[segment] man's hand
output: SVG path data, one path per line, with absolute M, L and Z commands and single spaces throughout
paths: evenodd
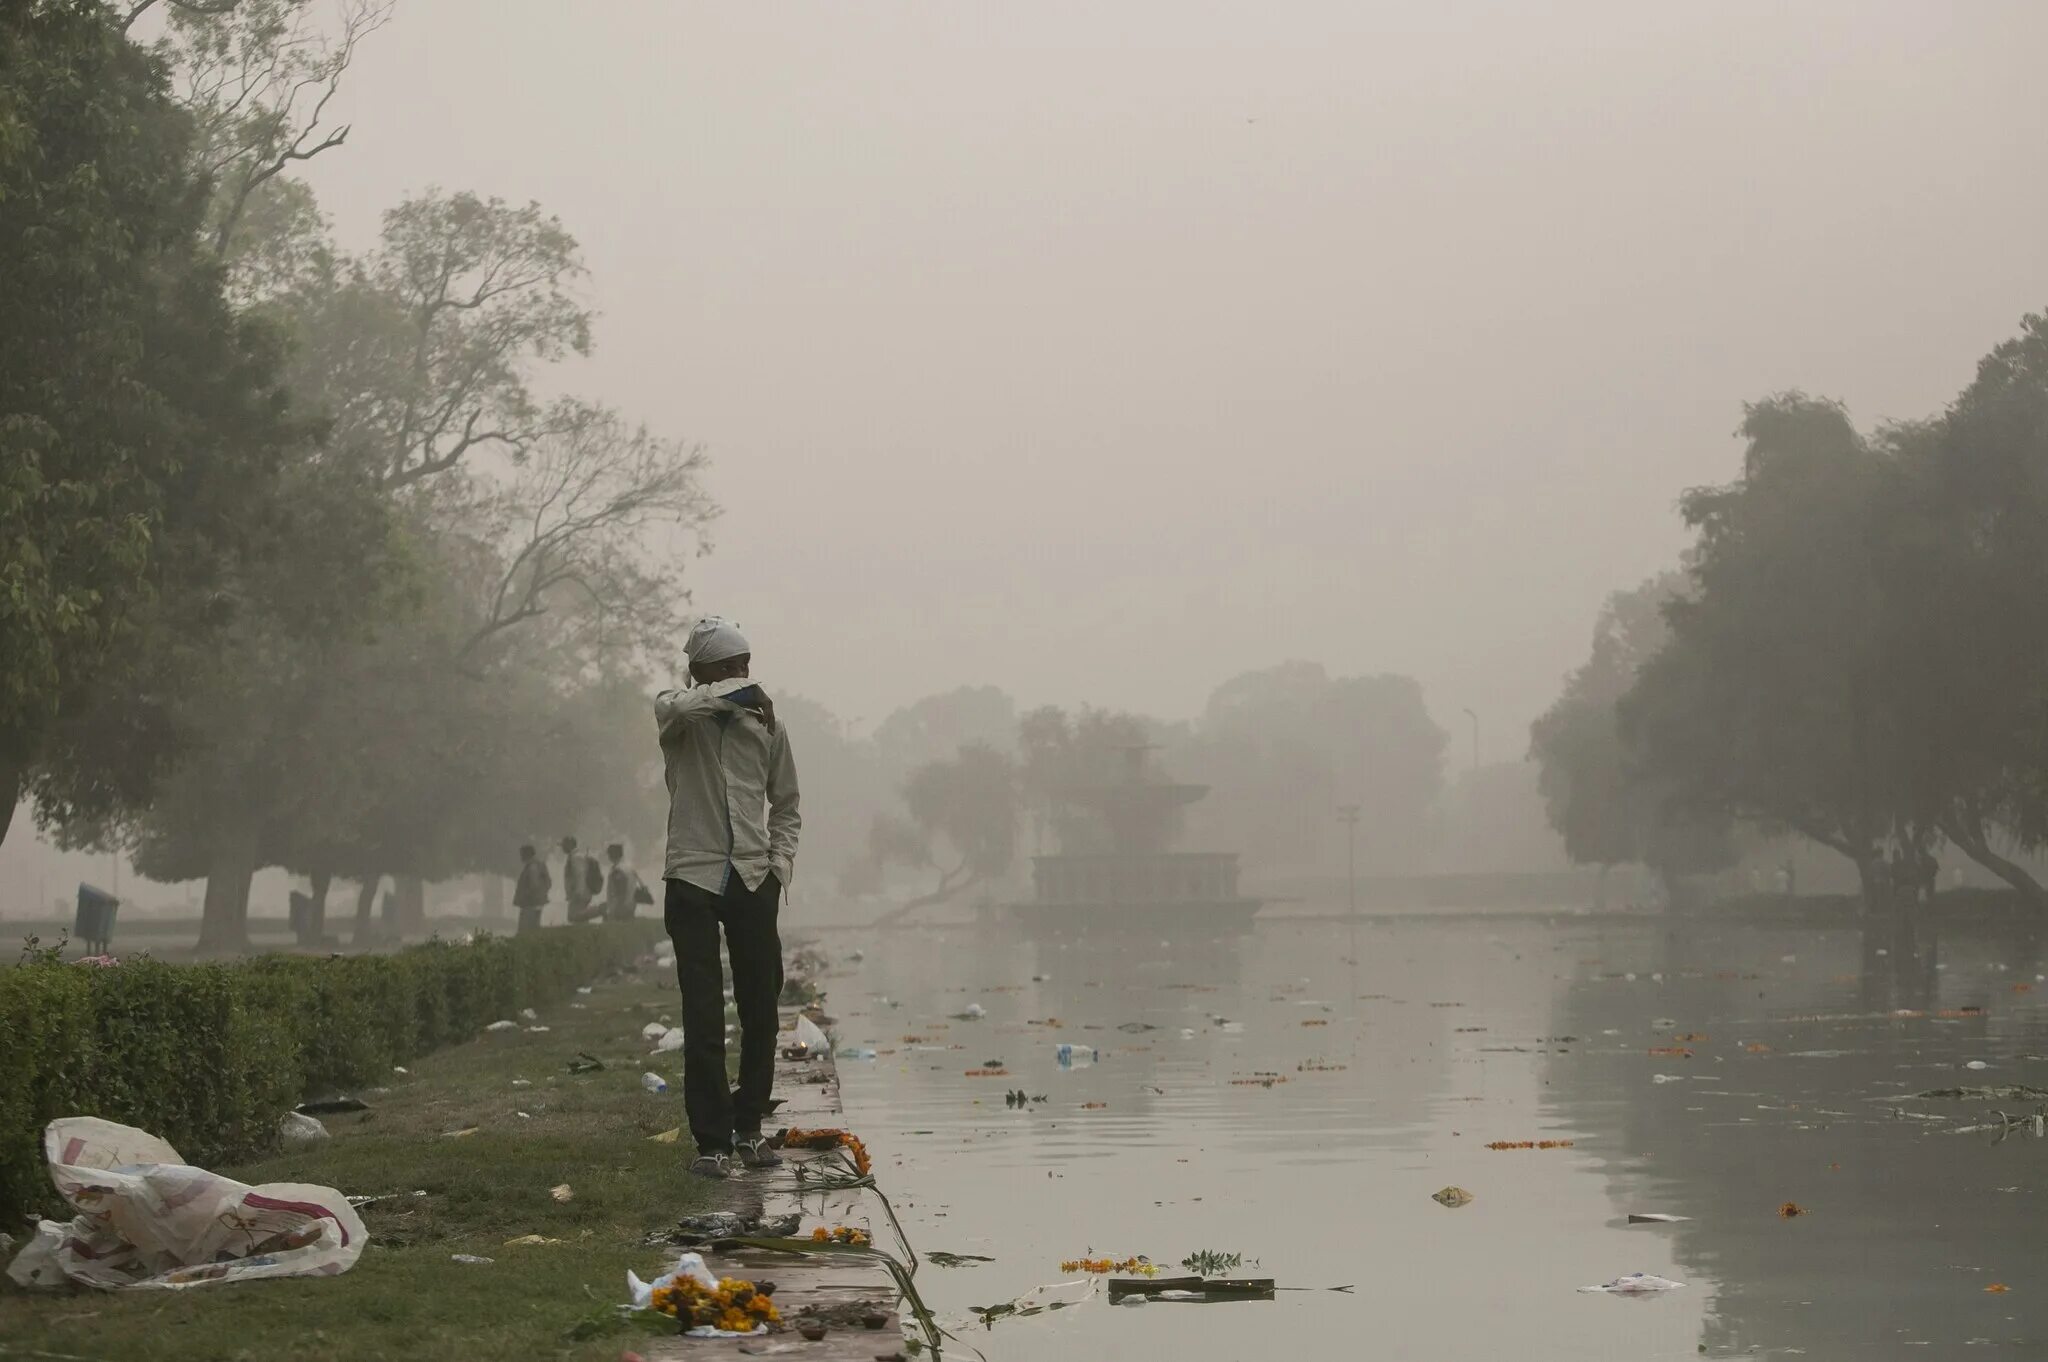
M 759 685 L 753 685 L 731 693 L 725 698 L 756 716 L 772 734 L 777 727 L 772 701 Z

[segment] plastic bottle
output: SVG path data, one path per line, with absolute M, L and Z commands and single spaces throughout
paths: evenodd
M 665 1079 L 657 1073 L 649 1071 L 643 1073 L 642 1082 L 643 1089 L 650 1094 L 660 1095 L 668 1092 L 668 1085 Z
M 1089 1066 L 1096 1062 L 1098 1053 L 1094 1046 L 1062 1043 L 1055 1048 L 1058 1066 L 1063 1069 Z

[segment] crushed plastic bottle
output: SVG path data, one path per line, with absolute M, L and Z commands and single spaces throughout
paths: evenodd
M 669 1089 L 667 1082 L 660 1074 L 651 1071 L 643 1072 L 642 1083 L 643 1089 L 650 1094 L 658 1095 L 667 1093 Z
M 1061 1069 L 1092 1066 L 1100 1056 L 1094 1046 L 1062 1043 L 1056 1047 L 1056 1057 L 1058 1065 Z

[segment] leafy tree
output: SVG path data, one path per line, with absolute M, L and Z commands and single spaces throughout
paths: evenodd
M 1900 708 L 1885 682 L 1894 657 L 1886 621 L 1880 557 L 1900 474 L 1888 450 L 1861 437 L 1839 405 L 1792 392 L 1748 407 L 1741 431 L 1748 441 L 1742 477 L 1730 485 L 1690 492 L 1681 507 L 1697 535 L 1690 590 L 1666 607 L 1672 638 L 1640 671 L 1622 706 L 1624 733 L 1681 805 L 1801 833 L 1855 862 L 1871 902 L 1888 899 L 1887 851 L 1901 843 L 1920 847 L 1928 829 L 1902 754 Z
M 1008 751 L 1015 738 L 1017 717 L 1014 700 L 995 686 L 963 686 L 944 693 L 927 696 L 888 715 L 875 729 L 871 738 L 882 765 L 894 780 L 925 764 L 952 758 L 963 746 L 977 743 Z
M 1574 863 L 1599 865 L 1604 872 L 1615 864 L 1640 861 L 1661 874 L 1674 901 L 1682 897 L 1682 876 L 1725 868 L 1736 860 L 1726 816 L 1684 808 L 1668 787 L 1642 772 L 1622 738 L 1618 706 L 1645 665 L 1669 639 L 1663 609 L 1683 592 L 1686 577 L 1672 571 L 1611 597 L 1598 618 L 1589 660 L 1571 675 L 1559 700 L 1532 725 L 1531 746 L 1547 817 Z
M 1387 675 L 1334 678 L 1318 663 L 1294 661 L 1238 675 L 1217 688 L 1189 735 L 1169 754 L 1174 768 L 1211 786 L 1211 795 L 1190 810 L 1189 827 L 1205 844 L 1240 847 L 1248 860 L 1271 865 L 1342 867 L 1344 843 L 1333 813 L 1340 804 L 1361 804 L 1366 828 L 1361 847 L 1367 860 L 1388 868 L 1409 865 L 1426 842 L 1432 812 L 1442 792 L 1442 763 L 1450 737 L 1429 716 L 1419 684 L 1407 677 Z
M 885 814 L 877 819 L 871 832 L 871 848 L 878 863 L 895 862 L 915 867 L 938 867 L 941 876 L 933 889 L 905 906 L 912 909 L 952 898 L 974 886 L 1004 876 L 1014 865 L 1019 804 L 1015 766 L 1009 757 L 991 746 L 969 743 L 950 758 L 929 762 L 915 769 L 902 786 L 908 820 Z
M 227 309 L 218 268 L 200 242 L 207 188 L 189 172 L 193 122 L 170 101 L 161 64 L 123 38 L 99 4 L 60 0 L 0 11 L 0 195 L 0 503 L 0 836 L 26 781 L 50 778 L 41 791 L 57 807 L 143 797 L 171 756 L 162 739 L 100 753 L 110 763 L 71 787 L 49 760 L 96 695 L 160 688 L 167 676 L 144 667 L 143 647 L 171 638 L 188 644 L 232 618 L 235 603 L 223 588 L 253 526 L 269 514 L 281 452 L 298 438 L 280 389 L 274 344 Z M 142 617 L 159 602 L 164 612 L 152 628 Z

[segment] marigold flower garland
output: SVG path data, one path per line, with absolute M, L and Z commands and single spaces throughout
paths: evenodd
M 872 1172 L 870 1158 L 861 1140 L 846 1130 L 833 1128 L 811 1130 L 792 1128 L 783 1133 L 781 1141 L 784 1148 L 830 1149 L 841 1146 L 850 1152 L 857 1172 L 864 1177 Z
M 820 1226 L 813 1229 L 810 1239 L 819 1243 L 840 1243 L 858 1247 L 867 1246 L 870 1242 L 869 1234 L 859 1229 L 846 1226 L 829 1228 Z
M 711 1327 L 731 1333 L 751 1333 L 764 1324 L 776 1322 L 780 1318 L 767 1289 L 758 1288 L 750 1281 L 722 1278 L 715 1289 L 707 1288 L 693 1278 L 679 1275 L 652 1290 L 652 1309 L 676 1319 L 686 1327 Z

